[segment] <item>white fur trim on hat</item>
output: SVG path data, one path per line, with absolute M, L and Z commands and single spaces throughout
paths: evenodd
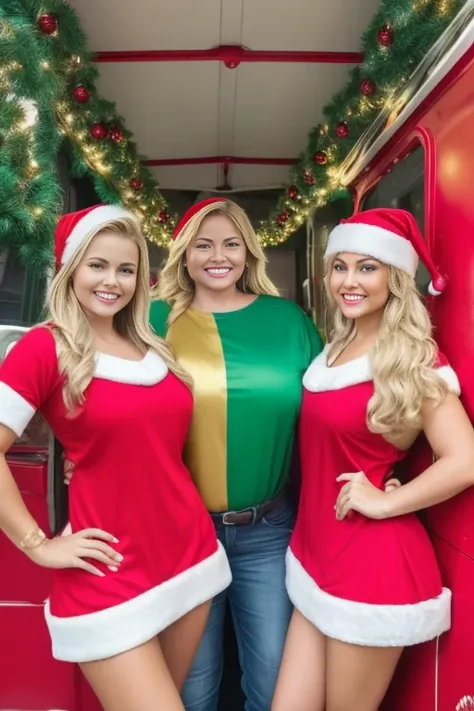
M 67 239 L 66 245 L 61 258 L 62 266 L 72 259 L 74 255 L 80 248 L 84 241 L 91 232 L 98 229 L 103 225 L 114 220 L 129 218 L 137 219 L 132 213 L 119 206 L 113 205 L 101 205 L 87 213 L 76 225 Z
M 342 252 L 347 252 L 370 256 L 382 262 L 406 271 L 414 277 L 418 266 L 418 256 L 409 240 L 381 227 L 359 223 L 342 223 L 334 228 L 330 234 L 325 254 L 326 258 Z

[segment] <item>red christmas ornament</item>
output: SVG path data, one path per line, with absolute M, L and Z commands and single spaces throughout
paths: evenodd
M 291 185 L 288 189 L 288 197 L 292 200 L 296 200 L 300 199 L 300 194 L 299 196 L 298 190 L 295 185 Z
M 82 85 L 79 85 L 74 88 L 73 92 L 73 96 L 75 100 L 79 103 L 87 103 L 90 97 L 90 93 L 88 89 Z
M 313 158 L 314 162 L 318 165 L 325 165 L 327 162 L 327 155 L 324 151 L 319 151 L 314 154 Z
M 316 180 L 311 171 L 308 167 L 304 173 L 304 178 L 305 182 L 309 185 L 314 185 L 316 184 Z
M 41 32 L 46 35 L 52 35 L 57 31 L 58 27 L 58 22 L 57 18 L 54 14 L 48 13 L 42 13 L 38 18 L 37 24 Z
M 337 137 L 342 139 L 346 138 L 349 134 L 349 129 L 348 125 L 346 121 L 342 121 L 340 122 L 339 122 L 336 128 L 336 133 Z
M 119 143 L 123 141 L 124 139 L 124 135 L 120 127 L 115 126 L 111 128 L 110 133 L 110 137 L 114 142 Z
M 368 96 L 373 95 L 376 91 L 376 85 L 372 81 L 368 79 L 364 79 L 361 83 L 360 88 L 361 92 L 366 96 Z
M 157 219 L 159 223 L 166 223 L 169 219 L 169 214 L 165 211 L 163 210 L 159 212 L 158 215 Z
M 283 211 L 277 216 L 276 221 L 278 225 L 282 225 L 287 221 L 289 217 L 289 213 L 287 211 Z
M 140 191 L 143 187 L 143 181 L 139 178 L 134 178 L 130 180 L 130 185 L 132 189 L 136 191 Z
M 378 32 L 378 41 L 381 46 L 385 47 L 389 47 L 393 42 L 393 32 L 391 26 L 387 23 L 380 28 Z
M 91 126 L 90 130 L 90 134 L 93 139 L 98 141 L 103 140 L 108 137 L 108 128 L 104 125 L 100 123 L 96 123 Z

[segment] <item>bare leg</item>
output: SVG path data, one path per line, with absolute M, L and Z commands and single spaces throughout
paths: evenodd
M 104 711 L 184 711 L 184 706 L 168 669 L 157 638 L 153 639 L 142 645 L 112 658 L 81 664 L 81 669 L 100 701 Z
M 211 600 L 192 610 L 160 633 L 158 637 L 166 664 L 177 689 L 181 691 L 192 665 L 205 629 L 211 606 Z
M 378 648 L 353 645 L 336 640 L 327 638 L 326 711 L 377 711 L 388 688 L 403 649 L 398 647 L 390 647 Z
M 283 658 L 271 709 L 275 711 L 324 711 L 325 698 L 326 652 L 326 639 L 322 633 L 295 609 L 292 616 L 286 641 Z

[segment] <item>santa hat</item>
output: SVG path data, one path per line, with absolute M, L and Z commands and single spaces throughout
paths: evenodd
M 333 229 L 329 236 L 325 257 L 330 257 L 342 252 L 347 252 L 370 256 L 384 263 L 405 271 L 414 277 L 420 260 L 430 272 L 431 280 L 428 290 L 431 295 L 439 295 L 446 288 L 446 278 L 442 276 L 434 263 L 415 219 L 411 213 L 400 209 L 378 208 L 356 214 L 345 220 Z
M 57 224 L 54 236 L 54 247 L 56 270 L 58 270 L 71 260 L 92 232 L 98 232 L 101 227 L 105 226 L 112 221 L 126 218 L 136 220 L 135 216 L 121 207 L 114 205 L 96 205 L 79 211 L 63 215 Z
M 214 197 L 216 198 L 211 198 L 200 201 L 191 206 L 185 213 L 178 224 L 175 230 L 173 235 L 173 239 L 176 240 L 190 220 L 195 216 L 199 214 L 203 208 L 210 204 L 222 202 L 223 203 L 228 202 L 227 198 L 218 197 Z

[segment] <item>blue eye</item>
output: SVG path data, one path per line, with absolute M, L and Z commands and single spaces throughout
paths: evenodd
M 376 270 L 376 267 L 373 265 L 368 264 L 362 266 L 361 271 L 367 271 L 371 272 Z
M 344 271 L 344 266 L 341 264 L 335 264 L 333 268 L 335 269 L 333 270 L 340 272 L 340 271 Z

